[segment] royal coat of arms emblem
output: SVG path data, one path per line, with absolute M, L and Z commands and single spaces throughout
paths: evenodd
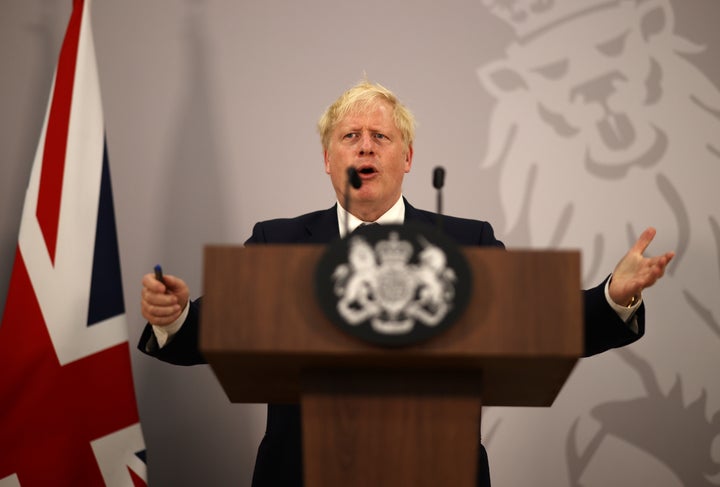
M 467 264 L 458 249 L 432 227 L 406 226 L 375 226 L 360 228 L 347 238 L 332 245 L 319 264 L 316 280 L 321 305 L 333 322 L 352 334 L 371 342 L 384 345 L 403 345 L 426 339 L 450 325 L 463 309 L 469 295 L 471 280 Z

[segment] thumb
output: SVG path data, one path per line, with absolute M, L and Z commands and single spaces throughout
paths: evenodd
M 187 284 L 180 278 L 176 276 L 167 274 L 163 276 L 167 291 L 173 294 L 181 295 L 189 295 L 189 290 Z
M 645 229 L 633 246 L 631 251 L 636 253 L 643 254 L 654 238 L 656 234 L 656 229 L 652 227 L 647 227 L 649 228 Z

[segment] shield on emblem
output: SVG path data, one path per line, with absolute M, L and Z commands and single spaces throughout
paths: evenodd
M 408 303 L 413 297 L 413 291 L 412 282 L 408 282 L 407 273 L 400 269 L 387 268 L 389 269 L 379 269 L 377 279 L 377 292 L 378 298 L 389 314 L 396 314 L 406 307 Z

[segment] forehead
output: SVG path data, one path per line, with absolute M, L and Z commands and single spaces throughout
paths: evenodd
M 394 112 L 392 107 L 388 102 L 381 100 L 376 100 L 368 103 L 353 107 L 342 117 L 338 121 L 336 125 L 336 129 L 360 128 L 382 128 L 386 130 L 393 129 L 398 130 L 394 118 Z

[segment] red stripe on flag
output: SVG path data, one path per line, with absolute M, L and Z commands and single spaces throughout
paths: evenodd
M 83 0 L 75 0 L 73 10 L 60 54 L 47 129 L 43 154 L 42 171 L 40 178 L 39 196 L 36 214 L 51 260 L 54 263 L 58 229 L 61 197 L 72 96 L 81 21 L 83 10 Z
M 147 484 L 144 479 L 143 479 L 137 474 L 129 468 L 128 469 L 134 487 L 147 487 Z
M 136 407 L 128 341 L 60 366 L 20 250 L 16 254 L 5 311 L 0 329 L 0 399 L 0 475 L 0 479 L 15 473 L 23 486 L 72 485 L 91 487 L 103 487 L 104 483 L 97 461 L 90 445 L 91 441 L 137 423 L 139 419 Z

